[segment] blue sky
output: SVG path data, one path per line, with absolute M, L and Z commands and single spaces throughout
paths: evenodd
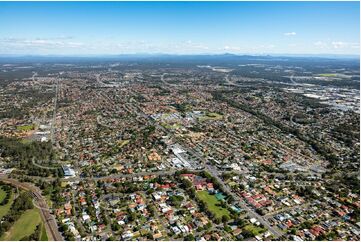
M 360 18 L 360 9 L 359 2 L 0 2 L 0 54 L 49 54 L 72 55 L 142 53 L 168 53 L 183 54 L 208 53 L 267 54 L 359 54 Z

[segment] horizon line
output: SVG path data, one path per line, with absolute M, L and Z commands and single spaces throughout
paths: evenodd
M 159 52 L 155 53 L 145 52 L 141 52 L 137 53 L 130 53 L 108 54 L 4 54 L 0 53 L 0 57 L 60 57 L 110 57 L 133 56 L 180 56 L 178 57 L 185 56 L 223 56 L 227 55 L 232 56 L 257 56 L 280 57 L 318 57 L 322 58 L 331 57 L 339 57 L 356 58 L 360 59 L 360 54 L 343 54 L 339 53 L 335 54 L 329 53 L 320 53 L 316 54 L 304 53 L 230 53 L 228 52 L 220 53 L 173 53 Z

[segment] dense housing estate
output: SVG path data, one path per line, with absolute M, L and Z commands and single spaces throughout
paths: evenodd
M 32 239 L 97 240 L 360 240 L 359 206 L 359 70 L 351 60 L 330 61 L 326 59 L 308 60 L 315 63 L 312 68 L 302 60 L 291 58 L 286 62 L 270 57 L 258 61 L 248 57 L 234 57 L 225 55 L 216 64 L 213 59 L 176 62 L 160 58 L 156 63 L 141 59 L 136 61 L 90 60 L 79 63 L 45 62 L 40 64 L 0 62 L 0 179 L 0 201 L 1 239 Z M 34 213 L 34 223 L 16 238 L 11 232 L 25 220 L 28 213 Z M 26 204 L 15 214 L 13 204 Z M 338 65 L 347 66 L 340 71 Z

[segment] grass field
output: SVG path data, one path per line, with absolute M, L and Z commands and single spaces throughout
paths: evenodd
M 32 140 L 28 139 L 21 139 L 20 141 L 21 143 L 26 145 L 32 143 Z
M 266 231 L 266 229 L 252 225 L 253 224 L 248 224 L 250 225 L 246 225 L 243 229 L 244 230 L 246 230 L 250 232 L 255 236 Z
M 337 75 L 338 74 L 330 73 L 325 73 L 323 74 L 319 74 L 319 76 L 324 77 L 336 77 Z
M 16 129 L 20 131 L 27 131 L 34 130 L 35 126 L 36 125 L 32 124 L 30 125 L 25 125 L 17 126 Z
M 223 116 L 217 113 L 206 113 L 205 115 L 198 118 L 199 121 L 202 122 L 209 120 L 219 120 L 223 118 Z
M 6 192 L 0 187 L 0 204 L 6 196 Z
M 44 224 L 42 222 L 41 231 L 40 240 L 43 241 L 48 241 L 48 237 L 46 232 Z
M 14 194 L 12 193 L 10 196 L 9 202 L 7 204 L 0 206 L 0 218 L 1 218 L 7 214 L 10 209 L 11 206 L 13 202 L 14 197 L 13 199 Z M 0 189 L 0 194 L 1 192 L 0 196 L 2 197 L 0 200 L 2 201 L 3 198 L 1 194 L 5 192 L 4 191 Z
M 207 204 L 208 208 L 211 212 L 215 214 L 216 217 L 220 218 L 224 215 L 230 216 L 230 212 L 225 208 L 221 208 L 223 207 L 219 206 L 220 202 L 216 199 L 215 195 L 211 195 L 206 191 L 198 191 L 197 194 L 198 197 Z
M 53 202 L 51 200 L 51 195 L 49 195 L 51 194 L 47 195 L 46 194 L 45 199 L 50 209 L 52 206 Z
M 19 241 L 21 239 L 25 236 L 29 236 L 30 235 L 34 232 L 37 225 L 41 223 L 42 223 L 41 218 L 39 212 L 35 207 L 34 209 L 28 210 L 23 213 L 20 217 L 13 225 L 8 232 L 5 233 L 0 239 L 1 240 L 15 241 Z
M 162 122 L 161 124 L 164 128 L 169 129 L 176 129 L 181 127 L 181 125 L 177 123 L 172 124 L 164 123 Z
M 129 143 L 130 140 L 122 140 L 118 142 L 119 148 L 121 148 Z

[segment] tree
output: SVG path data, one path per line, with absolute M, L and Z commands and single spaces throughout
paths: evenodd
M 229 220 L 230 219 L 229 216 L 225 215 L 222 216 L 222 221 L 223 223 L 227 223 Z
M 193 234 L 189 234 L 185 236 L 184 239 L 186 241 L 194 241 L 195 240 L 195 236 L 194 238 Z
M 263 215 L 264 215 L 263 210 L 259 208 L 257 208 L 256 211 L 258 214 Z
M 150 204 L 149 206 L 148 204 L 148 210 L 151 216 L 154 216 L 156 211 L 156 207 L 155 209 L 154 205 Z
M 254 236 L 253 233 L 249 232 L 251 231 L 245 230 L 243 231 L 241 232 L 243 233 L 241 233 L 244 238 L 246 239 Z
M 224 225 L 224 230 L 229 233 L 232 231 L 231 227 L 227 225 L 225 227 Z
M 219 217 L 216 217 L 214 220 L 215 223 L 218 224 L 222 221 L 221 220 Z
M 208 231 L 212 226 L 212 225 L 209 221 L 205 226 L 205 227 Z
M 136 213 L 132 212 L 129 214 L 129 219 L 128 217 L 129 221 L 131 221 L 132 222 L 133 220 L 134 222 L 137 217 Z
M 246 222 L 246 221 L 240 218 L 236 220 L 236 224 L 240 227 L 241 227 L 241 228 L 245 226 Z
M 112 231 L 118 231 L 120 229 L 120 225 L 116 222 L 115 222 L 111 224 L 111 227 Z

